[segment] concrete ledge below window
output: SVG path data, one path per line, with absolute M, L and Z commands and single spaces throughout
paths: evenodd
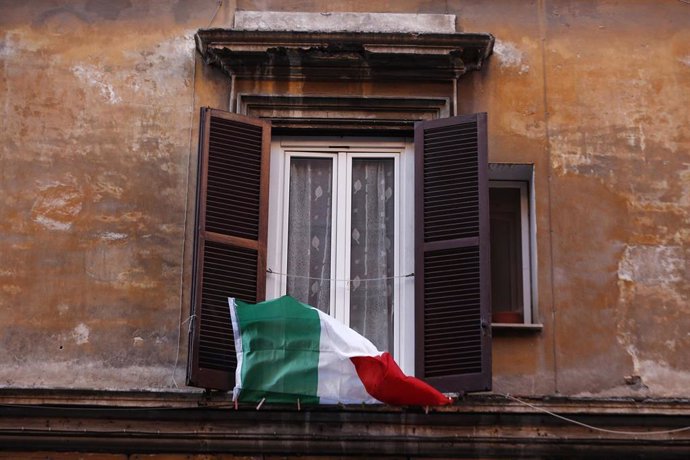
M 539 323 L 526 324 L 522 323 L 491 323 L 492 330 L 509 330 L 513 331 L 536 332 L 541 332 L 543 329 L 543 324 Z
M 638 458 L 641 451 L 646 458 L 686 458 L 690 441 L 690 430 L 686 430 L 690 399 L 662 399 L 534 397 L 509 398 L 499 395 L 468 395 L 449 407 L 434 408 L 428 413 L 421 407 L 359 406 L 323 406 L 265 405 L 258 411 L 255 404 L 243 404 L 235 411 L 227 393 L 169 392 L 116 392 L 85 390 L 0 389 L 0 451 L 15 452 L 7 458 L 26 458 L 29 451 L 129 454 L 131 458 L 145 454 L 224 454 L 258 456 L 262 455 L 363 457 L 394 456 L 411 459 L 435 457 L 513 458 L 517 456 L 534 458 L 608 456 L 615 458 Z M 543 409 L 575 419 L 580 425 L 544 414 Z M 596 431 L 580 424 L 598 427 Z

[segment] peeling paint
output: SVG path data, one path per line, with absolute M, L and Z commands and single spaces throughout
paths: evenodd
M 677 342 L 674 338 L 673 340 L 666 340 L 664 343 L 670 351 L 674 352 L 675 350 L 676 352 Z
M 631 343 L 627 343 L 625 347 L 626 351 L 630 356 L 632 360 L 633 366 L 633 373 L 639 376 L 640 372 L 640 366 L 639 351 L 636 346 Z
M 127 97 L 146 97 L 161 98 L 162 105 L 168 105 L 179 91 L 183 91 L 189 87 L 193 71 L 194 53 L 194 43 L 193 36 L 195 31 L 190 31 L 184 35 L 157 43 L 149 49 L 132 52 L 124 52 L 125 56 L 133 61 L 134 69 L 120 70 L 113 75 L 113 79 L 124 89 Z
M 81 323 L 75 327 L 72 333 L 72 337 L 77 345 L 83 345 L 89 342 L 89 338 L 90 332 L 89 328 L 83 323 Z
M 652 360 L 644 359 L 639 362 L 639 372 L 643 383 L 648 386 L 651 392 L 657 395 L 667 396 L 678 395 L 687 395 L 690 387 L 690 371 L 683 369 L 674 369 L 667 363 L 662 360 Z
M 496 40 L 494 47 L 494 53 L 498 58 L 501 67 L 506 68 L 517 69 L 519 74 L 523 74 L 529 71 L 530 67 L 524 62 L 525 58 L 522 51 L 513 43 L 504 41 Z
M 665 246 L 626 246 L 618 268 L 618 276 L 620 280 L 653 285 L 683 282 L 685 273 L 685 256 L 683 248 L 678 246 Z
M 72 67 L 72 72 L 81 80 L 87 84 L 98 89 L 102 97 L 110 104 L 116 104 L 122 102 L 122 100 L 117 94 L 114 88 L 114 85 L 109 82 L 106 74 L 95 67 L 91 65 L 80 65 Z
M 110 232 L 104 232 L 99 235 L 100 238 L 104 240 L 113 241 L 123 240 L 127 238 L 129 236 L 128 235 L 124 233 Z
M 148 289 L 158 288 L 159 282 L 147 275 L 143 269 L 138 268 L 136 269 L 127 270 L 118 274 L 117 279 L 121 284 L 119 285 L 125 289 L 133 288 Z
M 60 184 L 44 187 L 39 193 L 31 209 L 31 216 L 33 221 L 47 230 L 66 231 L 70 230 L 74 221 L 81 211 L 83 204 L 83 193 L 78 189 L 69 185 Z
M 111 196 L 115 198 L 121 198 L 125 189 L 123 185 L 126 184 L 127 178 L 122 175 L 118 175 L 111 173 L 102 174 L 97 177 L 93 186 L 95 191 L 94 200 L 99 202 L 105 196 Z
M 34 53 L 38 51 L 43 47 L 43 43 L 29 38 L 29 34 L 20 29 L 15 29 L 6 31 L 3 46 L 0 53 L 0 57 L 7 58 L 9 59 L 24 53 Z

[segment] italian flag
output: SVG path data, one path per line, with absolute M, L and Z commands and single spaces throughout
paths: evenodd
M 404 375 L 389 353 L 380 351 L 367 339 L 328 315 L 289 296 L 252 305 L 229 297 L 237 357 L 236 384 L 233 393 L 233 400 L 243 402 L 257 402 L 321 404 L 384 403 L 394 405 L 418 405 L 425 406 L 449 404 L 453 401 L 419 379 Z

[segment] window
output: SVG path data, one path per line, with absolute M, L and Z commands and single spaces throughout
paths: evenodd
M 193 322 L 191 327 L 188 384 L 207 388 L 232 389 L 236 362 L 227 298 L 236 297 L 253 303 L 286 291 L 322 308 L 369 336 L 380 348 L 392 348 L 403 368 L 444 391 L 479 391 L 491 388 L 488 174 L 485 113 L 416 123 L 413 146 L 404 142 L 376 142 L 341 139 L 318 143 L 300 143 L 290 139 L 274 140 L 271 154 L 270 123 L 258 119 L 212 109 L 202 109 L 200 136 L 200 158 L 192 299 Z M 376 257 L 365 260 L 370 249 Z M 405 276 L 413 271 L 413 282 Z
M 522 324 L 529 325 L 535 323 L 534 311 L 536 292 L 536 283 L 532 274 L 535 270 L 536 254 L 533 249 L 535 244 L 534 195 L 532 190 L 533 166 L 524 164 L 491 164 L 489 168 L 490 188 L 490 230 L 491 252 L 492 318 L 494 327 Z
M 413 246 L 413 217 L 414 197 L 413 150 L 410 142 L 379 139 L 368 140 L 341 138 L 318 140 L 284 138 L 273 140 L 271 151 L 271 185 L 269 202 L 267 299 L 287 294 L 328 313 L 367 337 L 381 350 L 389 350 L 406 372 L 414 370 L 413 324 L 414 260 L 412 252 L 403 250 Z

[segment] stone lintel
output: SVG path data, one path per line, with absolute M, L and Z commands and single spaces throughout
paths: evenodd
M 456 16 L 451 14 L 417 14 L 383 13 L 330 12 L 318 13 L 294 12 L 256 11 L 237 11 L 235 14 L 234 29 L 239 30 L 264 31 L 326 32 L 422 33 L 454 33 Z

